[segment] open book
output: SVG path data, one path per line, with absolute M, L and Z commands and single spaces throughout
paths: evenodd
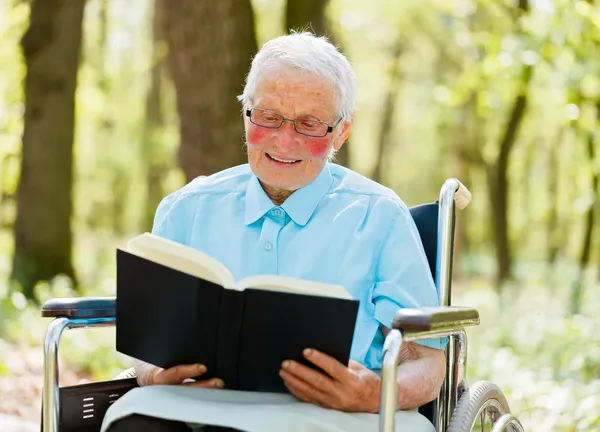
M 149 233 L 145 233 L 128 241 L 127 246 L 128 252 L 174 269 L 220 285 L 225 288 L 239 290 L 250 288 L 322 296 L 344 298 L 351 299 L 349 293 L 342 287 L 338 285 L 333 285 L 274 275 L 257 275 L 248 277 L 236 282 L 232 274 L 222 263 L 211 256 L 197 250 L 173 241 Z
M 309 347 L 320 350 L 347 364 L 349 357 L 359 303 L 341 286 L 273 275 L 257 275 L 236 281 L 229 269 L 213 257 L 184 245 L 145 232 L 130 240 L 125 249 L 117 249 L 117 351 L 164 368 L 180 364 L 203 363 L 209 371 L 200 378 L 220 377 L 225 383 L 226 388 L 255 391 L 287 392 L 279 375 L 281 362 L 290 359 L 309 365 L 302 357 L 302 350 Z

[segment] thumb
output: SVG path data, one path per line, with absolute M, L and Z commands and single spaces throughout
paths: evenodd
M 189 365 L 180 365 L 165 369 L 157 373 L 154 377 L 153 384 L 166 385 L 181 384 L 186 379 L 196 377 L 205 373 L 206 371 L 206 367 L 199 364 L 193 364 Z

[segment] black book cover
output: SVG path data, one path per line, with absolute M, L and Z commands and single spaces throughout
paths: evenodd
M 302 350 L 309 347 L 325 352 L 344 364 L 348 363 L 359 301 L 279 292 L 248 288 L 243 291 L 226 289 L 216 284 L 150 261 L 122 250 L 117 250 L 117 308 L 116 347 L 119 352 L 163 368 L 183 364 L 202 363 L 209 369 L 202 379 L 218 377 L 224 380 L 226 388 L 255 391 L 287 392 L 279 375 L 280 363 L 289 358 L 310 365 L 302 358 Z

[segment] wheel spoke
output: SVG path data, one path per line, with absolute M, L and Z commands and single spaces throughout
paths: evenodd
M 485 410 L 482 410 L 481 414 L 480 415 L 480 420 L 481 432 L 485 432 L 484 426 L 485 424 Z

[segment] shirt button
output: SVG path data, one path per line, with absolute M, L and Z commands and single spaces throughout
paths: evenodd
M 278 208 L 274 210 L 274 212 L 275 216 L 280 217 L 282 216 L 282 210 Z
M 273 243 L 267 242 L 266 241 L 264 248 L 265 246 L 265 250 L 269 251 L 272 250 L 273 245 L 271 244 Z

